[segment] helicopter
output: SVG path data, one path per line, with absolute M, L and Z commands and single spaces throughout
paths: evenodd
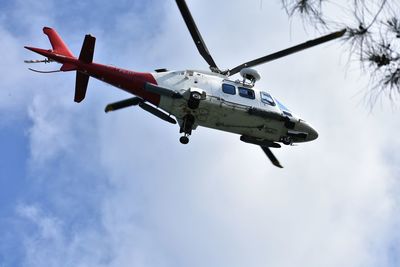
M 75 57 L 58 33 L 52 28 L 44 26 L 43 31 L 49 39 L 52 49 L 47 49 L 25 46 L 25 48 L 46 57 L 44 60 L 26 60 L 25 63 L 45 63 L 56 62 L 63 65 L 59 70 L 49 71 L 42 71 L 31 68 L 29 70 L 40 73 L 48 73 L 76 71 L 76 77 L 74 101 L 78 103 L 84 100 L 90 76 L 134 95 L 130 98 L 109 104 L 105 108 L 105 112 L 115 111 L 127 107 L 136 106 L 169 123 L 179 125 L 180 143 L 188 144 L 193 131 L 199 126 L 220 130 L 240 135 L 240 140 L 247 143 L 260 146 L 273 165 L 282 169 L 281 164 L 272 152 L 270 148 L 280 148 L 281 144 L 292 145 L 317 139 L 318 133 L 311 125 L 288 109 L 285 105 L 266 91 L 256 88 L 256 82 L 260 80 L 261 76 L 253 67 L 266 63 L 338 38 L 345 34 L 346 28 L 280 51 L 246 62 L 231 69 L 222 70 L 218 67 L 210 53 L 198 29 L 185 0 L 176 0 L 177 5 L 199 53 L 209 66 L 209 71 L 191 69 L 172 71 L 163 68 L 150 72 L 138 72 L 101 64 L 93 62 L 96 38 L 89 34 L 85 36 L 79 57 Z M 241 79 L 230 78 L 239 72 Z

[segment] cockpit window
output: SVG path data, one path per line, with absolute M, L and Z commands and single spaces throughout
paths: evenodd
M 242 98 L 243 97 L 251 99 L 255 99 L 255 94 L 253 90 L 251 89 L 245 88 L 243 87 L 239 87 L 239 94 Z
M 265 92 L 260 92 L 261 100 L 263 103 L 274 106 L 276 105 L 273 99 L 269 93 Z
M 236 90 L 235 86 L 228 84 L 224 84 L 226 83 L 222 84 L 222 91 L 227 94 L 235 95 L 236 94 Z
M 288 116 L 292 116 L 292 112 L 287 108 L 280 102 L 276 99 L 275 99 L 278 105 L 278 106 L 284 114 Z

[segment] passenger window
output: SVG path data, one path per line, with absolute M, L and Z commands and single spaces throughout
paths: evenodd
M 277 100 L 276 101 L 277 103 L 279 108 L 280 108 L 285 115 L 292 117 L 291 111 L 287 108 L 280 102 Z
M 269 93 L 264 92 L 260 92 L 261 100 L 263 103 L 274 106 L 276 105 L 273 99 Z
M 239 94 L 242 98 L 243 97 L 251 99 L 255 99 L 255 94 L 253 90 L 251 89 L 245 88 L 243 87 L 239 87 Z
M 236 90 L 235 86 L 228 84 L 222 84 L 222 91 L 227 94 L 235 95 L 236 94 Z

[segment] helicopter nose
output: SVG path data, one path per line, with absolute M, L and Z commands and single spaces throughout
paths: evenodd
M 305 123 L 304 125 L 305 129 L 308 134 L 307 139 L 306 137 L 306 141 L 312 141 L 318 138 L 318 133 L 314 128 L 309 125 L 310 124 Z

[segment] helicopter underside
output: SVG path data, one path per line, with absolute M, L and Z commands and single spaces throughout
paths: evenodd
M 260 116 L 250 114 L 249 111 L 252 107 L 226 101 L 220 97 L 207 96 L 205 99 L 201 100 L 197 108 L 193 109 L 189 108 L 186 100 L 173 100 L 166 98 L 161 98 L 160 107 L 172 115 L 176 117 L 180 126 L 184 126 L 185 119 L 189 116 L 193 119 L 192 130 L 196 129 L 197 126 L 201 126 L 252 137 L 273 142 L 279 142 L 283 136 L 287 135 L 287 130 L 282 120 L 271 118 L 267 118 Z

